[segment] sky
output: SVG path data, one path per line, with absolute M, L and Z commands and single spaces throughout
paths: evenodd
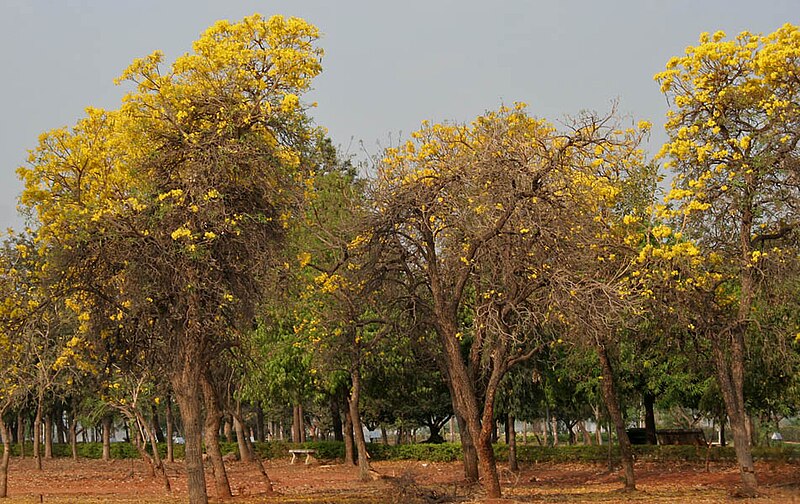
M 786 23 L 800 23 L 800 5 L 794 0 L 763 0 L 759 2 L 736 0 L 307 0 L 281 1 L 207 0 L 0 0 L 0 229 L 24 225 L 15 208 L 22 186 L 15 173 L 42 132 L 76 123 L 87 106 L 116 109 L 125 90 L 112 82 L 133 59 L 161 49 L 169 61 L 191 49 L 191 43 L 218 18 L 236 21 L 253 13 L 302 17 L 318 27 L 323 35 L 318 44 L 324 48 L 323 71 L 303 100 L 319 104 L 310 113 L 345 154 L 364 157 L 407 138 L 424 120 L 463 122 L 502 105 L 525 101 L 531 114 L 556 122 L 585 110 L 607 112 L 613 104 L 633 123 L 647 119 L 655 124 L 647 149 L 654 153 L 666 138 L 662 128 L 668 105 L 653 77 L 669 60 L 697 42 L 700 32 L 724 30 L 730 37 L 744 30 L 766 34 Z

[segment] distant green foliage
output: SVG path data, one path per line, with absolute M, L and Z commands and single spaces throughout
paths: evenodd
M 367 448 L 372 460 L 415 460 L 435 462 L 452 462 L 461 460 L 462 455 L 461 446 L 455 443 L 386 445 L 377 443 L 368 443 Z M 544 447 L 536 445 L 517 445 L 517 458 L 520 463 L 562 463 L 573 462 L 602 463 L 608 460 L 608 446 L 572 446 Z M 317 451 L 316 458 L 322 460 L 344 459 L 344 443 L 333 441 L 308 442 L 300 444 L 281 441 L 254 443 L 256 451 L 264 459 L 289 458 L 289 449 L 296 448 L 313 449 Z M 674 461 L 705 462 L 707 451 L 706 447 L 684 446 L 644 446 L 633 446 L 637 460 L 657 461 Z M 792 443 L 773 447 L 753 447 L 755 459 L 800 463 L 800 446 Z M 129 459 L 140 457 L 131 443 L 111 443 L 111 459 Z M 735 452 L 731 446 L 723 447 L 713 446 L 708 455 L 709 460 L 716 462 L 723 461 L 735 462 Z M 102 455 L 102 443 L 78 443 L 78 454 L 80 458 L 100 459 Z M 69 444 L 53 444 L 53 457 L 65 458 L 72 456 Z M 508 456 L 508 446 L 504 444 L 495 444 L 494 449 L 497 460 L 506 460 Z M 221 442 L 221 454 L 238 453 L 237 443 Z M 175 459 L 183 458 L 183 444 L 174 444 Z M 160 442 L 159 451 L 164 458 L 166 452 L 166 445 Z M 619 452 L 615 444 L 612 455 L 615 460 L 619 460 Z M 18 456 L 18 445 L 12 444 L 12 456 Z M 32 447 L 29 442 L 26 446 L 26 455 L 31 457 Z

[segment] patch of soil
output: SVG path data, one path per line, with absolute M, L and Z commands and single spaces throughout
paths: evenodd
M 358 482 L 357 468 L 337 462 L 291 465 L 287 459 L 265 462 L 276 493 L 268 494 L 266 483 L 254 465 L 238 462 L 226 463 L 234 496 L 231 502 L 254 503 L 410 503 L 433 504 L 448 502 L 485 502 L 480 486 L 464 483 L 462 464 L 413 461 L 376 462 L 371 465 L 382 477 L 366 483 Z M 589 464 L 545 464 L 523 465 L 521 472 L 513 473 L 501 464 L 500 469 L 504 498 L 500 502 L 685 502 L 695 504 L 707 502 L 742 502 L 731 497 L 739 478 L 737 468 L 727 464 L 713 464 L 710 472 L 705 472 L 704 464 L 640 462 L 636 464 L 637 492 L 622 494 L 621 471 L 608 472 L 606 466 Z M 24 460 L 12 459 L 9 474 L 9 502 L 111 503 L 142 502 L 162 503 L 185 502 L 187 495 L 185 472 L 181 461 L 166 465 L 173 492 L 165 492 L 160 479 L 151 477 L 142 461 L 122 460 L 113 461 L 57 459 L 43 461 L 43 471 L 35 470 L 33 461 L 29 458 Z M 755 503 L 800 503 L 800 473 L 798 466 L 785 463 L 757 463 L 757 473 L 762 494 Z M 222 502 L 215 498 L 212 472 L 207 469 L 207 483 L 212 502 Z

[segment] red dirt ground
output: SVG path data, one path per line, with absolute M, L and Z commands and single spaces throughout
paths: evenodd
M 226 464 L 235 498 L 225 502 L 242 503 L 393 503 L 484 502 L 480 487 L 463 485 L 461 463 L 433 463 L 414 461 L 376 462 L 372 465 L 381 478 L 367 483 L 358 482 L 355 469 L 339 463 L 306 465 L 290 465 L 287 459 L 267 462 L 266 467 L 277 493 L 268 496 L 265 483 L 252 465 L 235 462 Z M 636 470 L 638 492 L 622 494 L 620 472 L 608 473 L 604 466 L 585 464 L 543 464 L 523 466 L 520 473 L 512 473 L 501 465 L 504 498 L 500 502 L 607 502 L 677 502 L 698 503 L 743 502 L 730 496 L 739 478 L 735 467 L 714 463 L 707 474 L 702 464 L 676 463 L 637 463 Z M 9 502 L 96 503 L 137 502 L 170 503 L 187 501 L 186 481 L 182 463 L 167 464 L 173 490 L 170 495 L 164 491 L 160 480 L 148 476 L 143 462 L 127 460 L 110 461 L 57 459 L 44 461 L 44 471 L 35 471 L 32 459 L 12 459 L 9 477 Z M 800 467 L 783 463 L 759 463 L 757 469 L 762 495 L 750 503 L 800 503 Z M 210 470 L 207 475 L 212 502 L 220 502 L 214 498 Z

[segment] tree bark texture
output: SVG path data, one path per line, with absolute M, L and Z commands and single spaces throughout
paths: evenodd
M 33 456 L 35 460 L 35 466 L 37 470 L 42 470 L 41 438 L 42 432 L 42 420 L 43 398 L 40 393 L 37 403 L 36 415 L 34 419 L 32 432 L 33 436 Z
M 252 458 L 247 443 L 247 435 L 243 422 L 240 418 L 238 411 L 233 417 L 234 430 L 236 431 L 237 444 L 241 462 L 251 462 Z
M 26 420 L 21 410 L 17 414 L 17 441 L 19 445 L 20 459 L 25 459 L 25 434 Z
M 751 440 L 748 434 L 748 419 L 745 408 L 743 393 L 744 371 L 744 344 L 743 335 L 731 335 L 729 341 L 714 345 L 714 360 L 721 392 L 725 403 L 727 413 L 730 423 L 736 456 L 740 471 L 741 485 L 740 493 L 744 496 L 755 496 L 757 492 L 757 482 L 752 454 Z M 725 343 L 729 343 L 730 349 L 730 360 L 726 357 Z
M 183 423 L 185 443 L 185 463 L 188 483 L 189 499 L 189 504 L 208 504 L 208 499 L 202 457 L 202 440 L 200 394 L 198 383 L 200 379 L 199 373 L 191 370 L 198 365 L 187 357 L 183 365 L 183 369 L 172 377 L 172 387 L 180 410 Z
M 349 407 L 345 413 L 344 437 L 345 449 L 345 463 L 348 464 L 355 465 L 356 463 L 353 429 L 353 425 L 349 409 Z
M 600 360 L 602 375 L 602 386 L 603 396 L 610 416 L 615 426 L 616 431 L 619 444 L 625 479 L 625 491 L 631 491 L 635 490 L 635 480 L 632 448 L 625 427 L 625 423 L 619 405 L 619 400 L 614 382 L 614 376 L 606 347 L 604 342 L 598 342 L 597 349 Z
M 205 374 L 202 379 L 202 390 L 206 413 L 204 421 L 204 437 L 207 456 L 211 463 L 217 497 L 221 499 L 228 498 L 232 496 L 230 485 L 221 452 L 219 441 L 219 434 L 223 413 L 216 392 Z
M 10 437 L 10 433 L 2 418 L 2 414 L 0 414 L 0 437 L 2 438 L 3 448 L 2 458 L 0 461 L 0 498 L 6 498 L 8 495 L 8 472 L 11 448 Z
M 51 415 L 44 415 L 44 458 L 49 460 L 53 458 L 53 424 Z
M 480 472 L 483 479 L 482 483 L 489 498 L 499 498 L 501 493 L 498 475 L 491 440 L 494 424 L 491 416 L 493 409 L 484 407 L 483 418 L 486 422 L 481 426 L 481 414 L 479 410 L 477 397 L 461 353 L 460 341 L 456 335 L 458 327 L 453 323 L 448 323 L 448 317 L 439 317 L 438 332 L 444 348 L 444 354 L 447 364 L 454 404 L 461 413 L 466 423 L 466 427 L 475 443 L 477 451 Z M 487 388 L 487 398 L 489 393 Z
M 166 461 L 170 463 L 174 463 L 174 445 L 173 441 L 174 429 L 174 421 L 172 409 L 172 399 L 171 394 L 167 394 L 166 397 L 165 411 L 166 421 Z
M 508 447 L 509 453 L 509 459 L 508 461 L 510 470 L 515 472 L 519 470 L 517 459 L 517 447 L 515 425 L 515 415 L 509 414 L 507 418 Z
M 76 461 L 78 460 L 77 439 L 77 410 L 74 404 L 69 412 L 69 424 L 68 428 L 69 436 L 69 441 L 71 449 L 72 458 Z
M 360 396 L 360 373 L 357 367 L 350 372 L 352 383 L 350 397 L 348 402 L 350 414 L 353 425 L 353 434 L 358 456 L 359 479 L 362 481 L 370 481 L 370 468 L 362 424 L 360 418 L 359 406 Z
M 110 437 L 113 417 L 110 415 L 103 416 L 101 421 L 102 425 L 102 441 L 103 445 L 102 452 L 102 460 L 106 461 L 110 460 Z

